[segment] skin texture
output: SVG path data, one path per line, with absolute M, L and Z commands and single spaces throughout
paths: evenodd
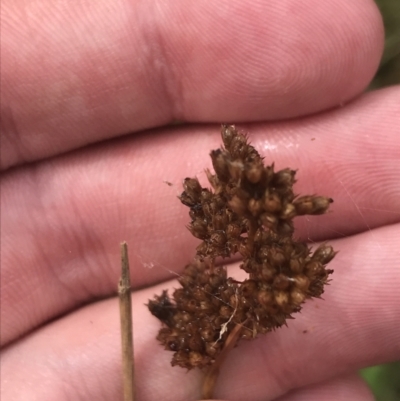
M 1 400 L 122 400 L 119 320 L 116 290 L 119 274 L 119 241 L 128 241 L 132 274 L 136 376 L 138 400 L 194 400 L 200 397 L 201 372 L 169 367 L 170 354 L 162 349 L 154 338 L 160 325 L 143 304 L 154 294 L 177 285 L 174 279 L 193 255 L 197 242 L 185 229 L 188 210 L 177 201 L 183 177 L 196 175 L 205 183 L 204 168 L 210 166 L 208 152 L 220 145 L 219 122 L 236 121 L 269 164 L 273 160 L 278 168 L 298 168 L 296 190 L 300 194 L 315 193 L 332 197 L 335 201 L 329 214 L 297 220 L 297 236 L 313 244 L 327 240 L 340 252 L 330 265 L 335 271 L 323 299 L 307 303 L 301 313 L 288 326 L 251 342 L 243 342 L 230 354 L 222 370 L 214 395 L 222 400 L 312 400 L 373 400 L 367 387 L 354 373 L 359 368 L 400 358 L 399 246 L 400 240 L 400 140 L 400 87 L 364 93 L 379 64 L 383 43 L 383 29 L 379 12 L 372 1 L 259 1 L 179 2 L 117 1 L 79 2 L 2 0 L 1 127 Z M 238 263 L 231 262 L 232 275 L 239 278 Z M 186 124 L 165 126 L 178 118 Z

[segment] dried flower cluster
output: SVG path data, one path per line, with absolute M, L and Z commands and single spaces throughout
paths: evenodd
M 228 343 L 242 338 L 249 339 L 255 338 L 258 333 L 265 333 L 283 325 L 292 314 L 299 311 L 307 298 L 320 297 L 332 271 L 324 267 L 336 256 L 333 248 L 325 243 L 312 253 L 308 245 L 293 239 L 293 218 L 300 215 L 325 213 L 333 199 L 320 196 L 310 196 L 296 197 L 292 188 L 295 181 L 295 171 L 288 169 L 275 172 L 274 165 L 264 166 L 263 159 L 234 126 L 224 125 L 222 129 L 223 148 L 210 152 L 215 174 L 205 171 L 213 190 L 202 188 L 197 178 L 185 178 L 184 191 L 180 197 L 181 202 L 190 208 L 191 223 L 188 228 L 194 236 L 202 240 L 193 262 L 186 267 L 179 281 L 182 287 L 174 291 L 171 299 L 166 291 L 148 302 L 149 311 L 164 323 L 156 338 L 168 349 L 175 352 L 171 363 L 189 369 L 196 367 L 202 368 L 214 364 L 221 352 Z M 228 257 L 239 252 L 244 258 L 240 266 L 248 274 L 248 278 L 242 282 L 229 278 L 225 267 L 215 265 L 216 257 Z

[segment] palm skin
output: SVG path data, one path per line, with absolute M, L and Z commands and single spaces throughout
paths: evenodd
M 307 303 L 301 313 L 286 327 L 251 342 L 242 342 L 229 356 L 220 375 L 215 396 L 225 400 L 373 400 L 370 392 L 354 372 L 363 367 L 400 358 L 399 248 L 400 238 L 400 144 L 397 137 L 400 124 L 400 87 L 363 93 L 376 70 L 382 50 L 383 27 L 374 2 L 363 0 L 330 4 L 318 1 L 269 3 L 223 2 L 152 4 L 145 2 L 80 2 L 73 6 L 56 1 L 27 2 L 3 1 L 2 20 L 1 245 L 1 399 L 24 400 L 109 400 L 122 399 L 119 320 L 116 290 L 119 273 L 119 242 L 125 239 L 129 243 L 132 274 L 136 376 L 138 400 L 187 400 L 200 398 L 201 372 L 169 367 L 170 355 L 154 340 L 159 324 L 143 304 L 161 289 L 178 285 L 173 280 L 192 256 L 197 242 L 183 227 L 188 223 L 187 211 L 176 198 L 182 177 L 197 175 L 204 180 L 203 169 L 209 165 L 208 152 L 220 145 L 219 122 L 237 121 L 263 156 L 280 168 L 298 168 L 296 192 L 331 196 L 335 201 L 329 214 L 297 221 L 297 236 L 313 243 L 328 240 L 339 253 L 330 265 L 335 271 L 323 299 Z M 174 119 L 194 123 L 167 126 Z M 233 274 L 238 265 L 231 262 Z

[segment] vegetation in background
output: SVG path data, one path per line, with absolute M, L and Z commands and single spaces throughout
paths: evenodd
M 385 47 L 384 52 L 379 69 L 369 89 L 376 89 L 400 83 L 400 0 L 375 0 L 381 11 L 385 27 Z M 394 363 L 371 367 L 361 371 L 361 375 L 368 383 L 374 394 L 377 401 L 400 401 L 400 361 Z
M 376 2 L 381 11 L 383 17 L 385 28 L 385 47 L 379 70 L 372 83 L 370 88 L 375 89 L 400 83 L 400 0 L 376 0 Z

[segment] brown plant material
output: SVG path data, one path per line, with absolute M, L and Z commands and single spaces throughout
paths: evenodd
M 210 367 L 206 376 L 205 392 L 208 396 L 216 375 L 224 349 L 233 347 L 240 338 L 250 339 L 284 325 L 294 312 L 299 312 L 306 299 L 321 296 L 332 270 L 325 268 L 335 255 L 333 248 L 325 243 L 312 253 L 308 245 L 293 239 L 293 218 L 300 215 L 314 215 L 326 213 L 333 199 L 314 195 L 297 197 L 293 191 L 296 172 L 288 168 L 275 172 L 274 165 L 264 166 L 263 159 L 243 134 L 231 125 L 222 125 L 223 147 L 210 153 L 215 174 L 205 171 L 212 189 L 202 188 L 197 178 L 186 178 L 183 183 L 184 191 L 180 197 L 181 202 L 189 207 L 191 220 L 188 228 L 193 235 L 202 241 L 198 247 L 195 258 L 185 269 L 179 280 L 181 288 L 175 289 L 171 299 L 166 291 L 148 302 L 149 311 L 163 323 L 157 338 L 166 349 L 174 352 L 171 363 L 188 369 Z M 242 283 L 228 277 L 226 267 L 214 265 L 216 257 L 229 257 L 239 252 L 243 258 L 240 268 L 249 274 Z

